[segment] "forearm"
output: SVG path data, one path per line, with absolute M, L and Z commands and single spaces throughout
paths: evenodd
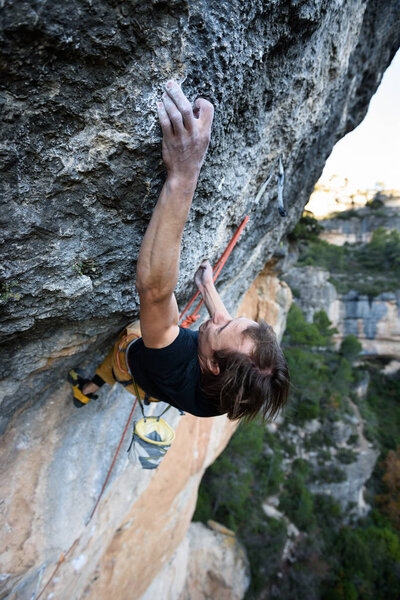
M 163 187 L 146 232 L 141 246 L 137 265 L 136 286 L 139 292 L 149 291 L 156 297 L 162 298 L 172 293 L 176 285 L 179 273 L 180 246 L 185 223 L 187 219 L 197 182 L 197 175 L 193 174 L 189 177 L 168 177 Z
M 217 291 L 213 282 L 205 284 L 198 288 L 202 296 L 204 303 L 211 318 L 213 318 L 216 312 L 218 312 L 230 319 L 232 319 L 226 308 L 220 296 Z

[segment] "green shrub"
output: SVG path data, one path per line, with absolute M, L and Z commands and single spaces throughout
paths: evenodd
M 315 522 L 313 507 L 313 501 L 312 496 L 306 486 L 302 473 L 292 472 L 285 483 L 283 492 L 280 497 L 280 502 L 279 507 L 298 528 L 306 531 L 310 529 Z
M 370 242 L 363 244 L 345 244 L 341 246 L 336 246 L 320 239 L 312 239 L 300 245 L 299 265 L 319 265 L 331 273 L 330 280 L 341 294 L 351 290 L 373 297 L 385 291 L 392 291 L 398 289 L 400 277 L 400 233 L 395 230 L 389 232 L 380 226 L 374 231 Z
M 292 232 L 287 235 L 290 241 L 312 240 L 317 238 L 323 229 L 323 227 L 316 218 L 306 215 L 299 220 Z
M 337 452 L 336 456 L 337 460 L 343 464 L 350 464 L 356 461 L 358 456 L 353 450 L 345 448 L 340 448 Z
M 340 352 L 348 361 L 353 362 L 359 355 L 362 349 L 362 346 L 357 337 L 351 334 L 343 338 L 340 347 Z
M 333 215 L 334 218 L 342 220 L 348 220 L 352 218 L 357 217 L 357 218 L 361 216 L 359 210 L 355 209 L 352 208 L 345 211 L 338 212 Z
M 327 466 L 319 468 L 316 474 L 318 481 L 328 483 L 338 483 L 346 481 L 347 477 L 345 472 L 341 469 L 334 465 L 327 465 Z

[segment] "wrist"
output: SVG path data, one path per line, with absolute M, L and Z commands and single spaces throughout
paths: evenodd
M 214 290 L 215 289 L 215 285 L 213 281 L 212 280 L 202 284 L 202 290 L 206 293 Z
M 179 191 L 193 194 L 197 185 L 198 178 L 199 172 L 184 173 L 186 174 L 178 173 L 168 173 L 166 183 L 171 190 L 175 191 Z

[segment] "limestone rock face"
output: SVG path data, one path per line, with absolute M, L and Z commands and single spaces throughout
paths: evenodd
M 130 440 L 124 443 L 104 495 L 92 520 L 87 522 L 102 486 L 132 405 L 132 396 L 116 385 L 108 395 L 105 389 L 101 398 L 80 411 L 72 411 L 70 403 L 65 401 L 66 389 L 53 394 L 40 413 L 32 408 L 26 410 L 15 426 L 11 425 L 1 439 L 1 482 L 0 487 L 2 527 L 1 596 L 16 600 L 27 600 L 35 597 L 48 581 L 61 555 L 72 547 L 68 557 L 47 589 L 44 597 L 99 600 L 112 597 L 117 590 L 119 599 L 132 600 L 141 596 L 184 538 L 196 505 L 198 484 L 205 469 L 223 449 L 233 432 L 235 425 L 224 417 L 199 419 L 187 414 L 182 417 L 172 408 L 165 418 L 176 430 L 176 439 L 157 471 L 145 471 L 129 462 L 126 451 Z M 133 418 L 141 418 L 138 409 Z
M 333 325 L 339 331 L 333 337 L 338 346 L 344 337 L 351 334 L 355 335 L 362 345 L 363 353 L 367 355 L 384 355 L 397 360 L 400 356 L 400 291 L 383 293 L 373 298 L 352 291 L 342 295 L 338 294 L 333 284 L 329 283 L 330 273 L 321 267 L 306 266 L 292 267 L 284 275 L 286 281 L 290 286 L 295 297 L 295 301 L 304 313 L 307 320 L 311 322 L 316 311 L 322 310 L 326 312 Z
M 388 230 L 400 230 L 400 196 L 399 192 L 395 192 L 389 197 L 385 196 L 385 207 L 383 208 L 374 210 L 366 207 L 357 208 L 353 217 L 347 218 L 327 218 L 323 220 L 324 231 L 321 233 L 320 237 L 329 243 L 340 246 L 347 242 L 351 244 L 359 242 L 364 243 L 369 242 L 375 229 L 382 227 Z
M 191 101 L 201 94 L 214 102 L 216 113 L 213 138 L 184 237 L 181 276 L 176 293 L 181 303 L 189 296 L 194 269 L 205 255 L 213 261 L 219 256 L 237 223 L 272 170 L 271 183 L 253 210 L 247 231 L 221 277 L 225 301 L 233 310 L 286 231 L 294 226 L 336 140 L 356 125 L 365 114 L 370 99 L 400 42 L 398 26 L 400 11 L 398 0 L 350 0 L 257 1 L 247 3 L 231 0 L 218 3 L 190 0 L 125 2 L 66 0 L 62 5 L 34 0 L 5 0 L 0 31 L 2 76 L 2 133 L 0 159 L 2 174 L 2 257 L 0 271 L 1 297 L 3 305 L 1 365 L 3 429 L 14 411 L 45 396 L 73 364 L 84 361 L 92 368 L 122 324 L 139 313 L 134 283 L 138 249 L 164 177 L 155 104 L 168 77 L 184 80 L 184 89 Z M 282 155 L 286 173 L 285 203 L 289 216 L 282 220 L 277 211 L 276 160 Z
M 224 527 L 212 522 L 212 528 L 206 526 L 201 523 L 193 522 L 190 526 L 184 539 L 169 562 L 163 568 L 140 600 L 152 600 L 157 597 L 161 597 L 166 600 L 205 600 L 209 598 L 218 598 L 218 600 L 241 600 L 244 596 L 250 582 L 248 561 L 244 548 L 237 540 L 234 533 Z
M 238 309 L 238 314 L 257 321 L 261 319 L 265 320 L 274 330 L 279 339 L 282 337 L 286 326 L 286 317 L 292 301 L 292 293 L 287 283 L 279 279 L 273 269 L 273 263 L 268 263 L 254 281 L 245 295 Z
M 242 600 L 250 583 L 249 566 L 245 551 L 232 532 L 224 528 L 211 530 L 200 523 L 192 523 L 188 531 L 189 539 L 189 550 L 188 571 L 185 586 L 178 600 L 204 600 L 208 598 L 217 598 L 223 600 Z
M 343 338 L 350 334 L 355 335 L 362 345 L 364 355 L 384 355 L 395 360 L 400 357 L 400 288 L 389 292 L 383 292 L 373 297 L 351 290 L 346 293 L 339 294 L 334 286 L 329 280 L 332 274 L 321 267 L 296 265 L 290 256 L 280 261 L 284 279 L 289 285 L 293 293 L 295 301 L 303 312 L 307 320 L 311 322 L 316 311 L 324 310 L 338 332 L 334 337 L 338 346 Z M 374 231 L 380 226 L 387 231 L 400 230 L 400 203 L 399 192 L 391 191 L 381 195 L 380 204 L 377 209 L 366 206 L 353 207 L 352 212 L 333 218 L 320 219 L 323 229 L 319 237 L 331 244 L 337 245 L 365 243 L 370 241 Z M 322 192 L 314 193 L 318 197 L 311 200 L 306 208 L 318 209 L 317 199 Z M 346 200 L 346 195 L 341 195 L 337 200 Z M 331 196 L 328 190 L 325 195 Z
M 344 511 L 348 510 L 359 517 L 365 516 L 371 508 L 364 499 L 365 485 L 371 476 L 380 452 L 364 437 L 364 423 L 357 405 L 349 399 L 349 403 L 355 415 L 349 418 L 347 422 L 339 421 L 333 431 L 333 439 L 337 448 L 345 448 L 350 443 L 350 435 L 355 431 L 357 435 L 357 443 L 353 448 L 355 461 L 340 467 L 345 474 L 344 481 L 324 483 L 320 481 L 316 484 L 310 484 L 309 488 L 312 493 L 322 493 L 330 496 L 339 502 Z M 331 458 L 335 459 L 335 453 Z
M 339 321 L 340 303 L 339 296 L 333 284 L 329 282 L 330 274 L 328 271 L 320 267 L 308 266 L 297 267 L 293 266 L 288 271 L 284 273 L 284 279 L 289 285 L 294 296 L 294 300 L 299 306 L 304 314 L 307 321 L 311 322 L 315 313 L 321 310 L 325 310 L 332 323 L 336 326 Z
M 2 308 L 0 365 L 1 393 L 1 523 L 2 543 L 0 595 L 11 600 L 29 600 L 40 592 L 64 551 L 72 548 L 44 596 L 58 600 L 107 599 L 134 600 L 141 597 L 184 539 L 195 507 L 197 488 L 203 471 L 224 447 L 234 427 L 224 418 L 200 419 L 168 413 L 168 419 L 177 430 L 177 438 L 158 471 L 146 473 L 129 464 L 123 449 L 94 519 L 85 526 L 106 475 L 133 400 L 121 388 L 103 389 L 98 401 L 79 411 L 73 410 L 65 377 L 70 367 L 82 364 L 91 374 L 119 329 L 139 314 L 134 282 L 138 250 L 165 175 L 161 159 L 160 134 L 156 119 L 156 103 L 168 78 L 181 79 L 190 100 L 202 95 L 214 102 L 216 113 L 213 138 L 185 232 L 177 297 L 181 304 L 191 295 L 194 269 L 205 255 L 213 261 L 220 255 L 246 209 L 282 155 L 286 174 L 285 201 L 288 217 L 282 220 L 277 211 L 276 172 L 258 203 L 251 206 L 251 220 L 221 278 L 221 291 L 229 309 L 235 311 L 246 290 L 299 217 L 334 143 L 364 117 L 370 99 L 399 44 L 399 1 L 334 0 L 224 2 L 135 0 L 125 2 L 66 0 L 62 3 L 6 0 L 3 4 L 0 30 L 2 67 L 0 167 L 2 173 L 0 291 Z

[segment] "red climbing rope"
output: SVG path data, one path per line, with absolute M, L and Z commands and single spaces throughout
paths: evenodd
M 249 215 L 246 215 L 238 227 L 227 246 L 225 250 L 213 268 L 213 281 L 215 282 L 240 236 L 249 219 Z M 137 397 L 134 402 L 112 462 L 105 479 L 101 490 L 98 496 L 95 504 L 85 526 L 86 527 L 93 517 L 105 490 L 113 469 L 127 431 L 130 422 L 137 404 Z M 66 552 L 62 554 L 56 566 L 47 582 L 35 599 L 38 600 L 43 594 L 53 580 L 61 565 L 67 558 L 79 542 L 81 536 L 79 536 L 71 545 Z M 198 312 L 203 302 L 202 298 L 191 315 L 188 315 L 185 320 L 181 323 L 181 327 L 188 327 L 199 318 Z M 182 312 L 180 316 L 180 321 L 194 302 L 200 293 L 197 291 Z
M 105 479 L 101 490 L 98 496 L 93 509 L 85 525 L 85 529 L 93 517 L 104 492 L 114 466 L 122 445 L 125 436 L 130 422 L 137 404 L 137 399 L 136 397 L 128 418 L 121 438 L 112 462 Z M 49 579 L 38 595 L 36 596 L 35 600 L 39 600 L 55 576 L 62 563 L 65 562 L 68 556 L 79 542 L 81 536 L 79 536 L 71 545 L 67 551 L 62 554 L 58 562 Z
M 109 469 L 101 490 L 94 507 L 90 515 L 86 525 L 90 522 L 93 517 L 101 498 L 103 494 L 109 479 L 114 466 L 122 445 L 125 436 L 131 419 L 137 404 L 138 398 L 135 396 L 135 400 L 128 418 L 122 435 L 117 449 L 114 456 L 113 460 Z
M 213 281 L 215 282 L 219 275 L 229 256 L 237 242 L 244 228 L 249 220 L 249 215 L 246 215 L 238 227 L 227 246 L 225 250 L 213 268 Z M 204 300 L 201 299 L 193 312 L 184 319 L 181 324 L 181 327 L 187 328 L 199 318 L 198 312 Z M 197 291 L 187 305 L 180 315 L 179 319 L 180 321 L 199 295 L 200 291 Z

